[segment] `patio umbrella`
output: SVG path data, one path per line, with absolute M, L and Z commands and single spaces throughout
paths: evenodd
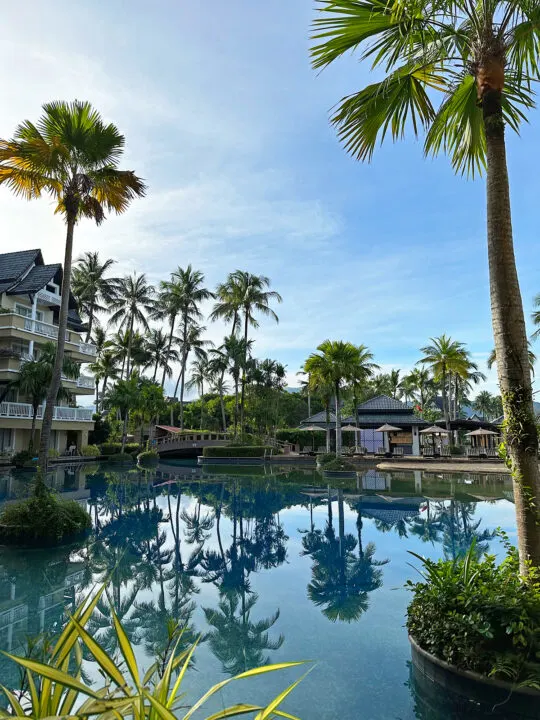
M 475 430 L 467 433 L 466 432 L 466 436 L 471 437 L 477 438 L 482 437 L 490 437 L 497 436 L 499 433 L 487 429 L 479 428 Z
M 437 435 L 450 434 L 451 431 L 448 430 L 435 425 L 434 425 L 420 431 L 420 435 L 421 434 L 431 435 L 433 448 L 435 449 L 435 436 Z
M 351 424 L 347 424 L 349 425 L 342 426 L 341 429 L 343 431 L 350 432 L 354 432 L 355 434 L 355 449 L 358 448 L 358 432 L 361 430 L 355 426 Z
M 309 425 L 307 426 L 303 426 L 298 429 L 301 431 L 312 432 L 324 430 L 323 428 L 313 425 Z M 314 452 L 314 435 L 312 435 L 312 449 Z
M 375 432 L 388 433 L 393 432 L 397 432 L 401 430 L 402 429 L 391 425 L 387 423 L 386 423 L 381 426 L 375 430 Z

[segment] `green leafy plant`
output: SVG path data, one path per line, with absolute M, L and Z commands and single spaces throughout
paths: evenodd
M 58 458 L 60 455 L 59 451 L 57 449 L 53 448 L 49 448 L 48 453 L 48 457 L 51 458 Z
M 27 450 L 21 450 L 13 455 L 12 461 L 16 467 L 23 467 L 33 459 L 34 454 Z
M 89 515 L 76 501 L 60 499 L 47 488 L 38 473 L 32 496 L 6 506 L 0 513 L 0 542 L 5 544 L 20 545 L 57 545 L 68 541 L 88 531 L 91 527 L 91 520 Z
M 84 445 L 81 449 L 82 456 L 87 457 L 97 457 L 101 455 L 100 449 L 95 445 Z
M 183 652 L 178 652 L 184 631 L 178 626 L 168 630 L 171 642 L 165 655 L 158 658 L 144 674 L 139 667 L 132 644 L 115 612 L 111 609 L 113 628 L 122 662 L 113 657 L 84 629 L 104 592 L 102 587 L 99 592 L 85 600 L 76 610 L 51 650 L 48 663 L 4 653 L 25 672 L 28 694 L 19 698 L 7 688 L 1 687 L 10 705 L 9 712 L 1 712 L 1 717 L 31 717 L 36 719 L 58 717 L 131 718 L 138 720 L 188 720 L 200 711 L 207 701 L 231 683 L 302 665 L 300 662 L 280 663 L 256 668 L 222 681 L 212 687 L 187 710 L 184 703 L 186 674 L 197 646 L 197 641 Z M 207 716 L 205 720 L 216 720 L 250 714 L 256 720 L 278 717 L 299 720 L 294 716 L 279 709 L 283 702 L 302 680 L 302 677 L 291 684 L 267 705 L 239 703 Z M 83 652 L 96 662 L 104 679 L 102 687 L 94 688 L 84 682 L 81 671 Z
M 153 450 L 146 450 L 140 453 L 137 457 L 138 463 L 142 465 L 147 465 L 156 464 L 159 460 L 159 455 L 157 451 Z
M 108 458 L 108 462 L 121 464 L 122 463 L 132 463 L 135 461 L 133 455 L 129 453 L 123 453 L 119 452 L 121 453 L 116 453 L 112 455 Z
M 324 471 L 335 472 L 355 472 L 356 468 L 354 464 L 340 456 L 335 456 L 329 461 L 325 462 L 322 466 Z
M 505 676 L 526 684 L 540 685 L 540 575 L 531 567 L 526 584 L 520 576 L 518 551 L 505 540 L 508 555 L 498 566 L 494 555 L 487 555 L 479 559 L 474 543 L 465 556 L 454 560 L 433 561 L 412 553 L 422 564 L 423 581 L 406 583 L 414 596 L 408 608 L 407 625 L 410 634 L 423 649 L 452 665 L 486 675 Z
M 322 466 L 336 459 L 335 453 L 323 453 L 325 454 L 321 454 L 317 455 L 317 463 Z
M 213 457 L 238 458 L 242 457 L 257 458 L 261 458 L 275 451 L 270 447 L 262 445 L 254 445 L 250 446 L 237 446 L 215 447 L 203 447 L 203 457 Z

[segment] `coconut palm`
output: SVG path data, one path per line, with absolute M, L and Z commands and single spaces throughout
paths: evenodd
M 176 397 L 180 385 L 180 425 L 183 430 L 183 397 L 185 386 L 185 372 L 187 360 L 192 352 L 198 360 L 206 359 L 207 355 L 207 348 L 212 345 L 212 342 L 203 338 L 203 336 L 206 331 L 206 327 L 193 324 L 189 324 L 187 328 L 187 333 L 178 340 L 179 353 L 181 360 L 181 369 L 174 390 L 174 397 Z M 172 416 L 172 406 L 171 408 L 171 418 Z
M 208 366 L 211 379 L 211 385 L 212 391 L 219 393 L 222 419 L 222 426 L 223 432 L 227 432 L 227 425 L 225 409 L 224 396 L 228 391 L 228 387 L 225 381 L 225 375 L 229 366 L 229 358 L 225 346 L 223 345 L 218 348 L 213 348 L 209 350 L 208 357 Z
M 199 394 L 201 408 L 200 423 L 200 429 L 203 430 L 204 418 L 204 391 L 205 383 L 211 383 L 211 372 L 209 366 L 207 357 L 201 357 L 192 362 L 191 367 L 191 374 L 190 379 L 187 384 L 187 388 L 190 389 L 196 388 Z
M 231 323 L 231 335 L 235 335 L 240 326 L 240 314 L 242 303 L 241 277 L 238 273 L 229 273 L 225 282 L 218 285 L 215 292 L 216 302 L 210 315 L 211 321 L 222 320 Z
M 137 408 L 140 400 L 140 388 L 137 376 L 132 376 L 125 380 L 119 380 L 112 389 L 108 397 L 108 403 L 110 407 L 119 410 L 123 418 L 122 447 L 122 452 L 124 452 L 127 439 L 127 429 L 130 411 Z
M 200 307 L 203 302 L 214 297 L 213 293 L 204 286 L 204 274 L 189 265 L 185 269 L 179 266 L 171 275 L 171 281 L 162 284 L 162 290 L 165 294 L 169 308 L 168 313 L 170 318 L 174 318 L 171 327 L 170 337 L 172 337 L 172 331 L 176 317 L 180 316 L 180 347 L 181 367 L 179 379 L 180 385 L 180 429 L 184 428 L 183 400 L 185 385 L 185 376 L 191 344 L 189 339 L 202 316 Z M 179 382 L 177 383 L 174 394 L 176 396 Z
M 532 341 L 528 340 L 528 348 L 529 346 L 528 355 L 530 372 L 533 377 L 535 376 L 535 364 L 537 359 L 536 355 L 531 348 L 531 342 Z M 491 369 L 496 362 L 496 351 L 494 347 L 488 357 L 486 363 L 488 369 Z M 532 337 L 535 338 L 534 332 Z
M 422 348 L 421 351 L 425 356 L 416 364 L 422 364 L 429 367 L 435 380 L 441 382 L 443 407 L 443 414 L 445 419 L 446 429 L 450 430 L 450 409 L 448 399 L 448 380 L 452 374 L 462 374 L 466 372 L 467 368 L 467 361 L 463 351 L 463 345 L 444 334 L 436 338 L 431 338 L 431 344 Z
M 18 126 L 12 140 L 0 140 L 0 185 L 4 184 L 16 194 L 28 200 L 40 197 L 44 194 L 51 195 L 56 205 L 56 212 L 63 215 L 66 225 L 66 236 L 56 360 L 47 396 L 40 441 L 39 463 L 43 470 L 47 469 L 48 453 L 54 408 L 60 386 L 69 308 L 73 241 L 75 225 L 82 218 L 92 218 L 98 225 L 105 219 L 105 211 L 125 212 L 132 199 L 145 195 L 145 185 L 134 172 L 118 170 L 118 165 L 122 155 L 125 138 L 112 123 L 106 124 L 89 102 L 75 101 L 70 103 L 59 101 L 43 105 L 43 113 L 36 124 L 26 120 Z
M 222 347 L 228 358 L 228 368 L 234 384 L 234 394 L 235 398 L 234 413 L 234 434 L 237 435 L 239 416 L 239 392 L 240 382 L 243 370 L 251 354 L 253 340 L 248 340 L 246 344 L 244 339 L 232 335 L 225 339 Z
M 102 381 L 102 386 L 101 397 L 103 398 L 105 394 L 108 380 L 114 380 L 118 379 L 119 375 L 118 361 L 117 357 L 113 351 L 109 349 L 101 353 L 101 354 L 94 363 L 89 366 L 94 376 L 96 387 L 96 412 L 99 412 L 100 407 L 99 396 L 99 382 Z
M 447 152 L 456 171 L 471 175 L 487 171 L 487 233 L 492 319 L 497 357 L 497 369 L 507 423 L 520 431 L 510 433 L 508 445 L 512 463 L 522 573 L 527 573 L 527 559 L 540 566 L 540 551 L 538 433 L 534 411 L 525 322 L 514 253 L 505 140 L 506 126 L 517 132 L 527 110 L 534 106 L 532 84 L 540 78 L 537 4 L 528 0 L 484 0 L 474 3 L 463 0 L 412 3 L 402 0 L 387 5 L 376 0 L 321 0 L 321 15 L 315 22 L 314 67 L 323 68 L 351 50 L 359 52 L 386 76 L 341 101 L 332 119 L 347 150 L 360 160 L 370 159 L 378 141 L 390 130 L 395 140 L 407 131 L 426 130 L 425 151 L 431 154 Z M 432 104 L 438 91 L 444 96 L 438 108 Z
M 359 348 L 348 342 L 326 340 L 317 347 L 318 352 L 311 355 L 306 361 L 303 368 L 304 372 L 319 378 L 322 384 L 332 387 L 335 400 L 336 455 L 340 455 L 341 449 L 341 393 L 344 386 L 353 379 L 360 355 Z
M 416 367 L 405 378 L 413 394 L 414 399 L 419 403 L 421 413 L 426 408 L 434 396 L 435 391 L 432 379 L 427 368 L 423 367 Z
M 242 373 L 240 411 L 240 426 L 242 433 L 244 429 L 245 399 L 246 373 L 246 367 L 248 348 L 248 340 L 249 326 L 256 328 L 260 325 L 255 315 L 260 314 L 279 322 L 278 316 L 270 306 L 271 301 L 282 302 L 282 298 L 278 292 L 269 290 L 270 284 L 270 279 L 262 275 L 258 276 L 245 271 L 237 270 L 232 274 L 236 283 L 240 310 L 238 310 L 243 322 L 244 358 Z
M 145 330 L 149 330 L 148 319 L 154 309 L 154 298 L 155 290 L 147 281 L 145 273 L 126 276 L 118 280 L 116 296 L 112 300 L 110 306 L 112 313 L 110 320 L 111 325 L 118 326 L 119 331 L 127 332 L 128 345 L 126 351 L 126 378 L 129 378 L 132 369 L 131 364 L 132 347 L 135 328 L 138 324 Z
M 173 370 L 170 363 L 179 361 L 179 354 L 176 349 L 169 346 L 169 339 L 162 329 L 150 328 L 146 338 L 146 350 L 150 356 L 148 361 L 147 368 L 153 367 L 152 381 L 156 382 L 158 370 L 162 367 L 164 377 L 171 378 Z
M 72 275 L 72 290 L 81 310 L 88 320 L 86 342 L 89 342 L 91 335 L 96 314 L 108 311 L 108 307 L 115 295 L 117 282 L 116 278 L 105 277 L 107 273 L 115 262 L 113 259 L 100 260 L 98 252 L 86 252 L 76 260 Z

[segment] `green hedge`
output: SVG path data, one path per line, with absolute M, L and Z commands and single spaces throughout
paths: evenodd
M 203 447 L 203 457 L 229 457 L 233 458 L 238 457 L 254 457 L 259 458 L 269 454 L 272 448 L 260 445 L 256 446 L 237 446 L 215 447 Z
M 159 463 L 159 454 L 154 450 L 148 450 L 140 453 L 137 457 L 139 464 L 144 465 L 151 465 Z
M 81 447 L 81 452 L 82 456 L 87 457 L 98 457 L 101 453 L 99 448 L 95 445 L 86 445 Z
M 108 461 L 112 463 L 132 463 L 135 461 L 133 455 L 129 453 L 120 453 L 122 452 L 113 454 L 108 457 Z
M 122 444 L 119 442 L 110 442 L 108 443 L 103 443 L 101 446 L 101 453 L 108 456 L 120 453 L 122 452 Z M 137 453 L 142 449 L 139 443 L 127 443 L 125 446 L 125 452 L 130 454 Z

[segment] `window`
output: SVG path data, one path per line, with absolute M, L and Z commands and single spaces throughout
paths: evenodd
M 15 303 L 15 312 L 20 315 L 27 318 L 32 318 L 32 308 L 18 303 Z M 38 310 L 36 312 L 36 320 L 42 322 L 43 320 L 43 312 Z
M 28 356 L 30 352 L 30 345 L 29 341 L 21 340 L 16 341 L 12 342 L 12 350 L 17 353 L 24 356 Z
M 46 286 L 46 290 L 51 293 L 53 294 L 57 294 L 58 293 L 58 289 L 56 286 L 49 284 Z
M 0 452 L 4 452 L 9 449 L 12 449 L 12 430 L 3 428 L 0 431 Z

